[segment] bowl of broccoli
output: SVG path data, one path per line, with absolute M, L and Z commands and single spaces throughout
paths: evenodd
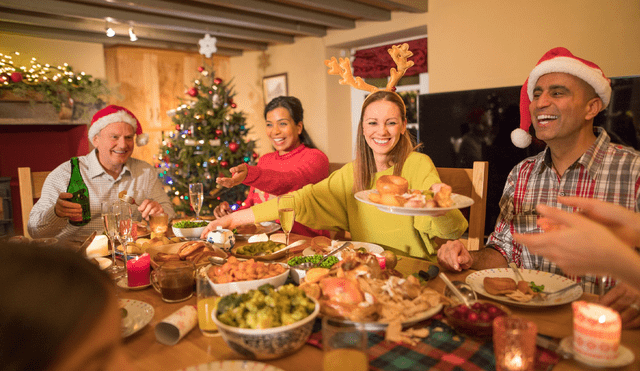
M 201 234 L 209 223 L 208 221 L 202 220 L 195 221 L 191 220 L 184 220 L 173 223 L 172 230 L 175 236 L 179 237 L 183 237 L 189 239 L 200 239 Z
M 213 318 L 223 339 L 229 347 L 242 356 L 249 359 L 264 360 L 279 358 L 296 352 L 305 344 L 311 334 L 315 320 L 320 310 L 320 306 L 317 300 L 307 296 L 303 290 L 292 284 L 287 284 L 276 289 L 270 285 L 264 285 L 254 290 L 239 294 L 233 294 L 222 297 L 219 302 Z
M 291 268 L 290 273 L 291 278 L 296 284 L 300 284 L 301 280 L 306 276 L 308 269 L 304 269 L 297 267 L 301 264 L 306 263 L 310 263 L 315 266 L 325 268 L 331 268 L 335 264 L 339 262 L 338 258 L 334 256 L 329 256 L 323 262 L 323 255 L 319 254 L 304 256 L 295 256 L 288 260 L 287 263 Z

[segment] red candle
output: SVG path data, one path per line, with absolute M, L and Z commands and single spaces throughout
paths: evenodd
M 127 266 L 128 286 L 131 287 L 142 286 L 150 284 L 150 257 L 148 253 L 145 253 L 133 259 L 129 260 L 126 265 Z

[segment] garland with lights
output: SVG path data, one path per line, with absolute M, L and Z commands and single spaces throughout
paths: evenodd
M 110 93 L 109 89 L 103 80 L 95 78 L 82 72 L 76 74 L 66 62 L 61 66 L 53 66 L 39 63 L 36 58 L 31 58 L 28 66 L 17 67 L 13 56 L 0 53 L 0 95 L 5 92 L 11 92 L 14 96 L 34 100 L 40 100 L 53 105 L 56 111 L 60 111 L 63 105 L 80 109 L 80 105 L 87 106 L 104 104 L 102 98 L 106 98 Z M 88 112 L 78 111 L 73 116 L 81 117 Z M 19 51 L 13 54 L 19 56 Z
M 248 186 L 240 185 L 229 189 L 216 187 L 215 178 L 219 176 L 231 176 L 229 169 L 242 163 L 255 165 L 258 155 L 254 152 L 255 141 L 246 139 L 249 130 L 246 126 L 244 114 L 240 111 L 233 111 L 237 106 L 233 99 L 234 93 L 230 83 L 224 83 L 222 79 L 216 77 L 210 68 L 199 67 L 200 76 L 186 92 L 190 99 L 177 108 L 168 112 L 175 126 L 175 130 L 163 135 L 163 141 L 157 159 L 156 167 L 160 169 L 159 175 L 170 198 L 174 200 L 174 209 L 181 214 L 192 213 L 189 198 L 188 183 L 202 183 L 205 197 L 200 215 L 212 214 L 214 208 L 222 201 L 228 201 L 233 211 L 237 210 L 246 198 L 248 191 Z

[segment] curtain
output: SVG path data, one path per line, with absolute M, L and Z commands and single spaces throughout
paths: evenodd
M 396 65 L 387 51 L 393 44 L 367 49 L 357 50 L 352 65 L 354 69 L 354 75 L 363 78 L 379 78 L 388 77 L 391 68 L 396 68 Z M 427 72 L 427 38 L 407 41 L 409 49 L 414 55 L 408 59 L 414 62 L 414 66 L 408 69 L 404 76 L 410 76 L 422 73 Z

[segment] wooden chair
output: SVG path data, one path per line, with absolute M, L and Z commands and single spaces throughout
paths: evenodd
M 29 237 L 27 225 L 28 225 L 29 215 L 34 203 L 34 199 L 40 198 L 43 184 L 50 171 L 36 172 L 31 172 L 30 167 L 20 167 L 18 169 L 19 187 L 21 210 L 23 230 L 23 235 Z
M 470 207 L 469 216 L 469 224 L 467 244 L 467 249 L 471 251 L 478 250 L 484 246 L 484 234 L 486 214 L 487 184 L 488 186 L 488 162 L 475 161 L 472 169 L 466 168 L 437 168 L 441 181 L 451 186 L 454 193 L 463 195 L 473 198 L 474 204 Z

